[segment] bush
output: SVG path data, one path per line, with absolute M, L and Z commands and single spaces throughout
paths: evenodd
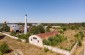
M 17 37 L 21 39 L 25 39 L 27 43 L 29 40 L 28 39 L 31 34 L 32 33 L 29 33 L 25 34 L 17 35 Z
M 17 32 L 12 31 L 10 35 L 15 36 L 16 36 Z
M 28 37 L 24 34 L 22 34 L 18 36 L 20 39 L 26 39 Z
M 47 41 L 45 38 L 43 41 L 44 45 L 49 45 L 54 46 L 60 43 L 61 42 L 65 41 L 66 40 L 68 39 L 62 35 L 56 35 L 56 36 L 48 38 Z
M 60 29 L 59 33 L 60 32 L 62 35 L 64 33 L 63 29 Z
M 75 35 L 75 36 L 78 40 L 82 40 L 84 36 L 84 33 L 82 32 L 80 32 Z
M 4 55 L 3 54 L 0 50 L 0 55 Z
M 79 39 L 78 41 L 78 45 L 81 46 L 82 46 L 82 43 Z
M 68 29 L 66 27 L 62 27 L 62 30 L 65 31 Z
M 1 28 L 0 31 L 1 32 L 4 30 Z
M 47 52 L 50 50 L 48 48 L 44 48 L 44 51 Z
M 0 45 L 0 49 L 1 53 L 4 53 L 2 54 L 7 53 L 8 53 L 10 49 L 9 50 L 9 46 L 5 43 L 4 43 Z
M 80 28 L 77 26 L 71 26 L 70 29 L 73 30 L 78 30 Z

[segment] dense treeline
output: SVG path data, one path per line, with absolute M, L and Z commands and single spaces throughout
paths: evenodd
M 54 26 L 58 25 L 59 26 L 68 26 L 72 25 L 83 26 L 85 27 L 85 22 L 81 23 L 39 23 L 45 26 L 48 25 Z M 36 24 L 40 24 L 38 23 L 28 23 L 28 25 Z M 14 24 L 24 25 L 24 23 L 16 23 Z M 10 24 L 12 23 L 8 23 L 6 24 Z M 2 24 L 1 22 L 0 24 Z

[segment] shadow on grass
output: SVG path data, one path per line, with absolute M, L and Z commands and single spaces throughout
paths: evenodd
M 6 35 L 2 35 L 1 34 L 0 39 L 3 39 L 5 36 Z

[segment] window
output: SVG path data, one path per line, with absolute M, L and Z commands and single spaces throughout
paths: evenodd
M 39 39 L 38 42 L 39 44 Z
M 33 39 L 38 39 L 35 37 L 33 37 Z

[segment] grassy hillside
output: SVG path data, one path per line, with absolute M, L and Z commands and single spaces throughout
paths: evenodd
M 6 42 L 8 45 L 8 46 L 13 50 L 9 53 L 3 55 L 13 55 L 14 53 L 12 52 L 16 49 L 19 49 L 21 51 L 23 51 L 21 52 L 25 55 L 60 55 L 62 54 L 55 53 L 51 51 L 45 52 L 44 49 L 38 47 L 30 44 L 29 43 L 25 43 L 18 41 L 20 40 L 15 40 L 10 38 L 6 36 L 5 38 L 4 36 L 4 38 L 0 40 L 0 43 Z

